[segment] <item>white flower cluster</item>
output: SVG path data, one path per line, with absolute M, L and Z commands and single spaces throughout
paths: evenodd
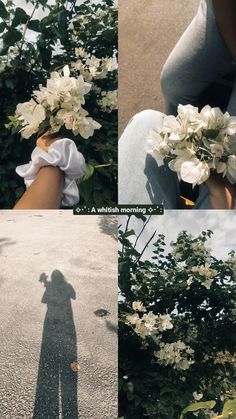
M 188 288 L 190 288 L 191 284 L 195 281 L 197 281 L 201 283 L 205 288 L 210 289 L 215 276 L 219 273 L 215 269 L 211 268 L 209 263 L 205 263 L 205 265 L 197 266 L 193 266 L 191 269 L 192 273 L 198 275 L 190 276 L 187 281 Z M 202 276 L 204 279 L 204 281 L 202 281 Z
M 211 278 L 214 278 L 217 274 L 217 270 L 211 268 L 209 263 L 205 263 L 205 265 L 197 266 L 193 266 L 191 269 L 192 272 L 197 272 L 199 275 L 204 276 Z
M 153 353 L 158 363 L 165 366 L 169 365 L 178 370 L 187 370 L 194 362 L 193 358 L 194 350 L 192 349 L 182 341 L 178 340 L 177 342 L 169 343 L 160 342 L 160 350 Z
M 218 352 L 214 358 L 214 363 L 217 364 L 223 364 L 228 363 L 232 365 L 236 366 L 236 354 L 233 355 L 231 354 L 227 351 L 220 351 L 222 352 Z
M 78 58 L 76 62 L 71 62 L 71 66 L 75 71 L 79 71 L 80 75 L 82 75 L 87 82 L 91 82 L 94 79 L 103 79 L 107 77 L 108 73 L 118 70 L 118 65 L 116 57 L 104 57 L 100 59 L 95 56 L 88 53 L 82 48 L 76 48 L 75 51 L 76 57 Z
M 208 104 L 199 112 L 198 108 L 188 105 L 179 105 L 177 118 L 174 115 L 164 116 L 162 129 L 161 132 L 151 131 L 148 136 L 148 145 L 147 150 L 156 160 L 159 165 L 163 165 L 165 158 L 169 160 L 168 164 L 171 170 L 176 172 L 179 179 L 184 181 L 193 185 L 200 185 L 208 179 L 212 170 L 227 177 L 230 183 L 236 183 L 236 117 L 231 117 L 227 112 L 223 114 L 219 108 L 211 108 Z
M 95 84 L 96 80 L 105 79 L 108 75 L 108 73 L 112 73 L 118 69 L 118 65 L 116 57 L 108 57 L 98 58 L 88 53 L 82 48 L 76 48 L 75 51 L 77 58 L 78 58 L 76 62 L 72 62 L 71 66 L 74 70 L 79 72 L 87 82 L 90 82 L 92 86 L 91 88 L 99 97 L 96 102 L 101 106 L 102 111 L 109 113 L 118 108 L 118 90 L 105 91 Z
M 99 101 L 98 99 L 98 104 L 101 105 L 101 109 L 105 112 L 110 113 L 114 110 L 118 109 L 118 91 L 116 90 L 112 90 L 114 91 L 106 91 L 108 92 L 102 91 L 101 94 L 102 97 Z
M 235 255 L 231 255 L 227 260 L 226 262 L 228 265 L 232 270 L 235 276 L 236 274 L 236 257 Z
M 62 126 L 72 131 L 74 135 L 79 135 L 86 139 L 94 134 L 94 130 L 98 129 L 102 126 L 90 117 L 88 116 L 88 112 L 81 106 L 85 104 L 85 95 L 91 90 L 91 84 L 84 81 L 82 74 L 77 78 L 70 76 L 70 71 L 68 66 L 64 66 L 62 74 L 55 72 L 51 73 L 51 77 L 47 81 L 46 87 L 40 85 L 38 90 L 33 91 L 33 98 L 28 102 L 18 104 L 16 110 L 16 116 L 19 126 L 22 127 L 20 131 L 23 138 L 29 139 L 34 134 L 41 130 L 43 131 L 58 132 Z
M 136 301 L 132 303 L 132 308 L 137 312 L 133 314 L 126 316 L 126 320 L 128 324 L 132 326 L 136 334 L 140 336 L 143 340 L 147 337 L 155 337 L 157 333 L 160 333 L 166 330 L 174 328 L 171 322 L 171 317 L 168 315 L 155 315 L 151 310 L 146 314 L 146 309 L 140 301 Z M 140 317 L 139 312 L 145 313 Z
M 118 1 L 120 0 L 113 0 L 113 5 L 110 7 L 113 9 L 117 11 L 118 11 Z
M 205 247 L 204 243 L 200 240 L 192 240 L 193 238 L 191 234 L 188 234 L 186 238 L 185 242 L 176 242 L 178 243 L 171 242 L 170 244 L 173 249 L 172 251 L 172 255 L 174 256 L 177 261 L 181 261 L 182 257 L 183 257 L 183 253 L 186 249 L 187 246 L 192 250 L 194 257 L 201 257 L 208 258 L 210 254 L 209 250 Z M 187 244 L 186 246 L 186 242 L 188 242 Z M 190 260 L 191 258 L 187 259 Z

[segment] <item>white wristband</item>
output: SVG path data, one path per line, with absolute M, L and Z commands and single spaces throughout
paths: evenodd
M 42 166 L 57 166 L 65 173 L 61 204 L 64 206 L 73 206 L 79 202 L 79 191 L 75 179 L 82 177 L 85 173 L 86 166 L 84 156 L 78 151 L 74 142 L 68 138 L 64 138 L 56 141 L 50 146 L 47 152 L 36 146 L 31 155 L 31 160 L 29 163 L 16 167 L 16 173 L 23 178 L 27 189 L 32 184 L 36 177 L 39 170 Z

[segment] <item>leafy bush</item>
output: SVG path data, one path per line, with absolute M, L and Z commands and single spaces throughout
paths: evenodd
M 29 140 L 21 140 L 18 133 L 12 134 L 5 126 L 9 121 L 8 116 L 14 114 L 17 104 L 30 100 L 33 91 L 38 88 L 40 84 L 44 85 L 51 72 L 60 70 L 67 64 L 76 71 L 85 76 L 93 86 L 88 96 L 85 107 L 91 116 L 102 125 L 101 129 L 95 132 L 94 136 L 85 141 L 79 136 L 70 136 L 75 140 L 79 150 L 83 153 L 88 164 L 88 169 L 85 177 L 80 185 L 81 203 L 94 204 L 110 204 L 117 201 L 117 110 L 114 104 L 114 94 L 111 98 L 107 92 L 115 92 L 117 88 L 117 70 L 113 68 L 101 77 L 97 74 L 100 68 L 92 62 L 88 63 L 95 58 L 104 64 L 104 59 L 115 57 L 117 53 L 117 9 L 112 0 L 101 0 L 98 4 L 94 4 L 92 0 L 86 0 L 79 6 L 75 0 L 62 1 L 58 0 L 52 5 L 48 5 L 45 0 L 31 0 L 27 3 L 32 6 L 32 12 L 29 16 L 23 9 L 16 6 L 11 0 L 7 0 L 6 5 L 0 0 L 0 28 L 1 38 L 0 93 L 2 100 L 2 105 L 0 111 L 1 129 L 0 134 L 0 152 L 1 156 L 0 173 L 0 207 L 5 208 L 11 208 L 24 191 L 23 181 L 15 173 L 15 166 L 29 161 L 30 155 L 35 145 L 35 135 Z M 45 16 L 40 20 L 34 18 L 34 14 L 40 6 L 44 11 Z M 34 42 L 28 36 L 29 30 L 36 35 Z
M 236 258 L 234 252 L 230 252 L 227 260 L 218 259 L 211 254 L 206 242 L 213 233 L 209 230 L 201 233 L 198 237 L 194 237 L 186 231 L 181 232 L 175 241 L 171 243 L 169 252 L 164 236 L 154 233 L 145 246 L 152 242 L 153 250 L 149 259 L 145 260 L 139 244 L 141 235 L 130 228 L 130 218 L 127 218 L 126 227 L 119 229 L 120 250 L 119 255 L 119 284 L 121 295 L 119 306 L 119 400 L 120 417 L 127 419 L 140 419 L 144 417 L 163 419 L 178 419 L 185 408 L 195 401 L 216 400 L 214 410 L 199 410 L 193 413 L 189 409 L 184 417 L 189 419 L 196 417 L 203 419 L 217 416 L 222 409 L 223 401 L 235 397 L 236 373 L 235 336 L 236 296 L 235 276 L 236 272 Z M 144 232 L 150 218 L 142 217 L 140 230 Z

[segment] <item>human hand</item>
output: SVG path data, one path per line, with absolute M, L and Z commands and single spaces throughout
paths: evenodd
M 209 179 L 205 182 L 208 186 L 211 205 L 213 209 L 236 209 L 236 185 L 230 184 L 228 180 L 224 178 L 220 174 L 212 173 Z
M 47 152 L 48 152 L 49 147 L 56 141 L 61 138 L 61 137 L 56 134 L 52 134 L 48 131 L 45 133 L 37 139 L 36 143 L 37 147 L 41 148 L 42 149 Z
M 48 277 L 48 274 L 47 276 L 44 272 L 40 274 L 39 282 L 44 282 L 45 283 Z

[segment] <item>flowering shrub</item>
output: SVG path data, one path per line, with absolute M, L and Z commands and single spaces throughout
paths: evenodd
M 66 2 L 59 0 L 49 6 L 45 0 L 27 2 L 31 9 L 29 14 L 11 0 L 7 0 L 5 4 L 0 0 L 0 39 L 1 55 L 0 78 L 0 92 L 2 99 L 2 106 L 0 110 L 1 129 L 0 134 L 0 151 L 1 155 L 0 174 L 0 207 L 11 208 L 24 191 L 23 180 L 15 174 L 15 166 L 28 162 L 37 136 L 48 128 L 74 140 L 79 150 L 84 154 L 87 164 L 87 173 L 79 186 L 81 199 L 80 203 L 95 204 L 111 204 L 117 202 L 117 28 L 117 3 L 112 0 L 101 0 L 97 5 L 91 0 L 87 0 L 78 5 L 72 0 Z M 35 13 L 39 7 L 44 10 L 44 17 L 36 20 Z M 19 141 L 21 136 L 28 141 Z
M 217 417 L 222 410 L 224 402 L 232 396 L 236 383 L 235 321 L 236 317 L 235 254 L 231 252 L 226 260 L 216 259 L 207 246 L 207 240 L 213 233 L 209 230 L 201 233 L 198 237 L 194 237 L 186 231 L 181 232 L 175 241 L 171 242 L 169 251 L 164 236 L 153 234 L 151 240 L 153 250 L 148 260 L 143 259 L 143 251 L 139 246 L 140 235 L 130 228 L 130 216 L 125 227 L 119 230 L 120 249 L 119 254 L 119 284 L 121 296 L 119 304 L 119 416 L 125 419 L 148 417 L 158 419 L 178 419 L 182 417 L 189 419 L 196 417 L 204 419 Z M 212 408 L 208 408 L 203 404 L 204 409 L 188 410 L 181 416 L 186 406 L 198 401 L 202 403 L 214 400 Z M 142 217 L 140 231 L 145 231 L 150 218 Z
M 165 159 L 168 159 L 168 164 L 171 170 L 175 171 L 180 179 L 195 186 L 203 183 L 210 177 L 211 170 L 227 178 L 230 183 L 236 183 L 236 145 L 235 141 L 236 127 L 236 118 L 231 116 L 226 112 L 224 115 L 219 108 L 211 108 L 208 104 L 199 112 L 198 108 L 188 105 L 179 105 L 177 117 L 170 115 L 164 117 L 161 132 L 151 131 L 148 136 L 148 151 L 156 159 L 158 164 L 162 165 Z

